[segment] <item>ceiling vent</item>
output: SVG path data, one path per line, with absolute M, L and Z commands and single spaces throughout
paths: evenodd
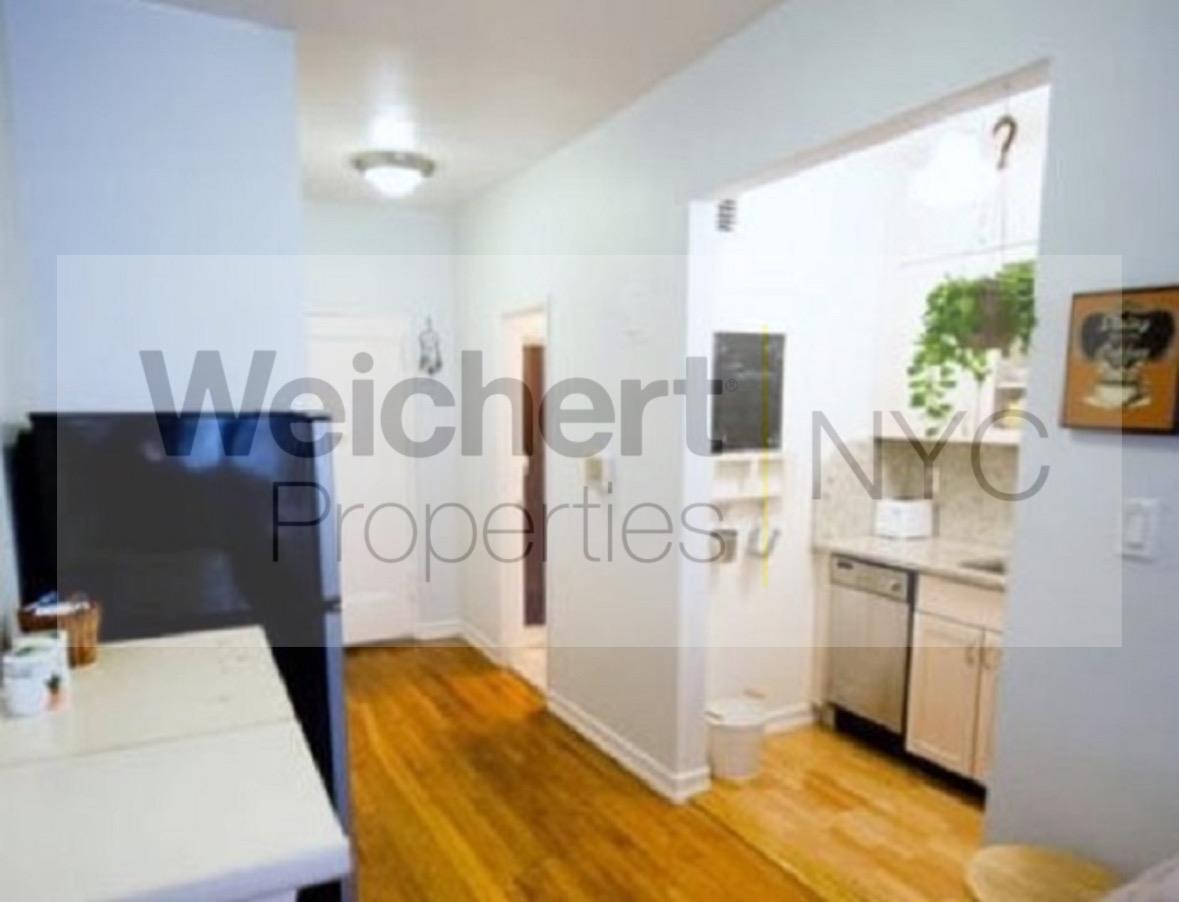
M 737 213 L 737 201 L 734 199 L 724 199 L 719 202 L 717 206 L 717 230 L 723 233 L 735 233 Z

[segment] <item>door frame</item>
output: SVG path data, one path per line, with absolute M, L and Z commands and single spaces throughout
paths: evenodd
M 552 586 L 548 561 L 544 562 L 546 623 L 541 627 L 524 626 L 525 606 L 525 564 L 523 556 L 525 538 L 521 536 L 512 556 L 519 557 L 520 561 L 499 566 L 501 576 L 498 582 L 501 647 L 507 664 L 518 671 L 519 653 L 527 647 L 529 638 L 541 637 L 546 647 L 553 617 Z M 522 379 L 524 362 L 523 349 L 525 345 L 539 345 L 544 349 L 543 372 L 545 389 L 553 383 L 550 368 L 550 326 L 548 303 L 523 306 L 504 312 L 500 318 L 500 351 L 503 364 L 501 371 L 516 379 Z M 498 437 L 495 445 L 497 480 L 500 495 L 504 500 L 524 504 L 523 487 L 526 462 L 512 454 L 512 445 L 517 425 L 513 422 L 510 427 L 496 429 Z M 550 473 L 548 448 L 544 445 L 546 482 L 545 492 L 546 504 L 550 493 L 548 483 Z

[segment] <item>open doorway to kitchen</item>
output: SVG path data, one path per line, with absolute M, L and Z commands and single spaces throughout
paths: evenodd
M 508 665 L 542 692 L 547 688 L 547 616 L 545 500 L 546 494 L 545 443 L 542 438 L 541 403 L 546 385 L 547 316 L 543 306 L 514 312 L 503 317 L 503 350 L 508 371 L 525 387 L 521 403 L 511 405 L 509 429 L 502 430 L 503 439 L 500 445 L 502 496 L 519 506 L 522 522 L 521 545 L 512 565 L 502 567 L 500 615 Z
M 732 365 L 720 358 L 731 336 L 780 336 L 785 350 L 779 367 L 764 353 L 746 367 L 760 367 L 749 402 L 725 396 L 744 385 L 731 377 L 714 403 L 730 409 L 712 418 L 715 448 L 690 497 L 715 505 L 723 554 L 707 565 L 709 647 L 706 667 L 713 773 L 748 773 L 758 762 L 737 760 L 752 704 L 769 734 L 758 777 L 741 783 L 719 779 L 698 801 L 751 843 L 802 871 L 868 897 L 954 897 L 962 893 L 965 864 L 981 842 L 983 803 L 992 762 L 991 734 L 1001 676 L 1005 570 L 1014 506 L 986 487 L 1015 492 L 1030 341 L 1034 342 L 1034 273 L 1047 145 L 1049 86 L 1040 66 L 947 100 L 718 195 L 692 210 L 692 321 L 708 323 L 707 333 L 692 337 L 693 353 L 711 353 L 715 377 Z M 744 410 L 764 421 L 746 431 L 770 440 L 730 449 L 714 434 L 717 424 Z M 868 491 L 856 473 L 868 475 L 880 465 L 880 491 Z M 903 851 L 882 869 L 874 848 Z M 945 440 L 932 464 L 920 453 Z M 766 398 L 782 406 L 767 417 Z

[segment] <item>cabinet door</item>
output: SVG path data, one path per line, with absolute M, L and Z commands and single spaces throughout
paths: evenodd
M 933 615 L 917 613 L 915 617 L 913 651 L 910 674 L 908 724 L 906 734 L 906 747 L 910 752 L 967 777 L 973 774 L 981 650 L 983 643 L 983 630 Z
M 977 726 L 973 767 L 973 778 L 983 784 L 989 772 L 991 760 L 993 725 L 998 675 L 1002 652 L 1002 634 L 986 631 L 985 638 L 980 660 L 980 677 L 978 699 Z

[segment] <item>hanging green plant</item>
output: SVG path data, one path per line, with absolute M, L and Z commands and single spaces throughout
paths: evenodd
M 1014 346 L 1027 353 L 1036 321 L 1034 306 L 1034 260 L 1006 265 L 995 275 L 976 279 L 946 278 L 927 295 L 922 332 L 918 339 L 908 372 L 911 407 L 924 413 L 929 422 L 927 435 L 936 436 L 953 410 L 947 395 L 957 387 L 959 375 L 966 373 L 980 386 L 990 373 L 990 351 L 999 349 L 1005 356 Z

